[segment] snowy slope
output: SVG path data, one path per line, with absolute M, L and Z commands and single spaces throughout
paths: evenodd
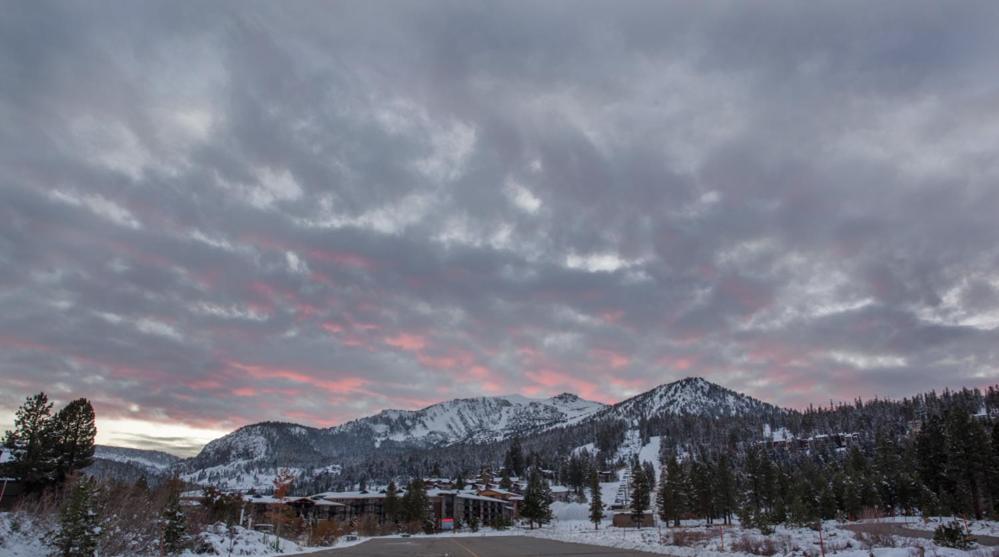
M 423 445 L 448 445 L 461 442 L 484 442 L 502 440 L 517 435 L 524 435 L 576 423 L 605 408 L 604 404 L 585 400 L 567 392 L 549 399 L 531 399 L 517 395 L 458 399 L 433 405 L 418 411 L 386 410 L 374 416 L 353 421 L 332 429 L 336 432 L 366 433 L 373 436 L 377 445 L 388 440 L 400 443 Z
M 663 414 L 703 416 L 707 417 L 726 416 L 739 416 L 757 414 L 767 414 L 780 411 L 777 407 L 725 388 L 700 378 L 696 377 L 684 379 L 657 387 L 619 403 L 609 409 L 604 413 L 626 418 L 650 417 Z
M 95 445 L 94 458 L 110 461 L 130 464 L 158 471 L 165 471 L 181 460 L 181 458 L 164 452 L 158 451 L 100 445 Z

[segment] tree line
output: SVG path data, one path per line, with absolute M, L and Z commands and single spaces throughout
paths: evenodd
M 14 428 L 5 433 L 3 445 L 10 453 L 11 459 L 0 466 L 0 476 L 13 477 L 22 483 L 26 493 L 34 493 L 61 484 L 73 473 L 92 464 L 96 431 L 94 410 L 90 402 L 83 398 L 73 400 L 53 415 L 53 405 L 44 393 L 39 393 L 28 398 L 16 413 Z

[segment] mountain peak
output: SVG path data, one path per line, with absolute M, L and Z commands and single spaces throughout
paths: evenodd
M 582 400 L 580 396 L 568 392 L 564 392 L 553 397 L 549 400 L 564 402 L 574 402 Z
M 715 416 L 733 416 L 775 411 L 776 407 L 753 398 L 718 385 L 700 377 L 687 377 L 670 383 L 664 384 L 617 404 L 613 407 L 617 413 L 623 416 L 649 416 L 661 414 Z

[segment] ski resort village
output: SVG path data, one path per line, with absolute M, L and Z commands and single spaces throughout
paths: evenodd
M 782 409 L 698 378 L 687 378 L 612 405 L 589 402 L 570 394 L 537 400 L 516 396 L 453 400 L 415 411 L 389 411 L 324 430 L 286 423 L 256 423 L 210 443 L 197 455 L 185 460 L 158 452 L 93 445 L 94 412 L 83 398 L 55 411 L 43 393 L 29 398 L 19 411 L 17 426 L 6 437 L 0 549 L 12 556 L 39 554 L 50 540 L 41 532 L 56 532 L 56 543 L 89 543 L 103 555 L 199 554 L 266 555 L 342 548 L 388 540 L 488 539 L 515 536 L 672 555 L 806 555 L 982 554 L 999 541 L 999 451 L 999 389 L 927 393 L 896 401 L 872 400 L 799 411 Z

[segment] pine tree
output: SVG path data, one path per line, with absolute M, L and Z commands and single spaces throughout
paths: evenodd
M 406 524 L 411 533 L 418 529 L 427 529 L 429 518 L 430 520 L 430 503 L 424 482 L 419 478 L 414 478 L 409 484 L 406 491 L 401 500 L 401 509 L 402 519 Z
M 937 498 L 943 494 L 945 485 L 945 470 L 947 459 L 946 439 L 942 421 L 938 416 L 934 415 L 924 421 L 915 440 L 917 463 L 917 473 L 920 480 Z M 925 513 L 926 509 L 922 509 Z
M 167 496 L 166 503 L 161 512 L 161 530 L 162 550 L 165 555 L 175 555 L 181 553 L 185 548 L 188 541 L 186 517 L 180 504 L 180 495 L 182 484 L 176 477 L 167 482 Z
M 723 523 L 727 525 L 731 524 L 731 516 L 735 512 L 737 501 L 735 480 L 728 455 L 722 454 L 719 458 L 716 468 L 715 483 L 715 489 L 717 512 L 723 518 Z
M 712 524 L 713 514 L 713 480 L 709 464 L 705 462 L 692 462 L 690 472 L 690 499 L 688 504 L 688 508 L 692 509 L 700 516 L 705 518 L 708 524 Z
M 636 526 L 641 528 L 643 518 L 649 507 L 649 493 L 648 482 L 643 467 L 636 462 L 633 467 L 631 478 L 632 483 L 631 502 L 632 519 Z
M 98 523 L 93 501 L 95 488 L 92 480 L 88 478 L 81 478 L 76 481 L 60 514 L 60 528 L 53 540 L 53 545 L 59 557 L 93 557 L 96 551 L 99 534 Z
M 991 438 L 991 459 L 989 467 L 990 471 L 990 483 L 992 487 L 992 492 L 993 512 L 999 514 L 999 419 L 993 424 Z
M 880 500 L 887 514 L 891 515 L 895 514 L 900 505 L 905 488 L 903 474 L 904 470 L 898 445 L 884 432 L 879 432 L 877 436 L 874 463 L 876 478 L 875 484 L 878 489 Z
M 964 409 L 954 408 L 947 414 L 946 421 L 947 453 L 948 457 L 945 473 L 946 481 L 950 491 L 951 510 L 956 514 L 973 514 L 976 519 L 981 519 L 984 513 L 987 489 L 985 484 L 987 471 L 986 457 L 989 453 L 988 438 L 980 422 L 972 419 Z
M 519 438 L 514 437 L 511 441 L 507 454 L 507 459 L 506 464 L 514 476 L 521 477 L 523 476 L 525 467 L 523 452 Z
M 652 462 L 646 461 L 642 464 L 648 489 L 650 493 L 655 489 L 657 480 L 655 472 L 655 468 Z
M 668 524 L 671 520 L 674 526 L 680 526 L 680 518 L 684 510 L 684 494 L 686 490 L 686 482 L 684 471 L 675 456 L 671 456 L 663 470 L 663 477 L 660 482 L 659 495 L 657 501 L 660 518 Z
M 500 479 L 499 486 L 501 489 L 508 490 L 512 489 L 513 484 L 509 474 L 507 468 L 504 468 Z
M 383 503 L 383 509 L 385 521 L 393 523 L 397 522 L 400 503 L 397 487 L 394 480 L 390 480 L 386 489 L 385 497 Z
M 454 485 L 455 489 L 460 491 L 465 489 L 466 484 L 463 473 L 459 472 L 455 480 Z
M 52 406 L 44 392 L 30 397 L 26 401 L 17 411 L 13 430 L 5 432 L 4 446 L 13 453 L 13 460 L 5 464 L 5 474 L 19 478 L 29 492 L 38 491 L 52 482 L 55 478 L 54 448 L 51 415 Z
M 93 462 L 94 442 L 96 434 L 95 415 L 92 405 L 87 399 L 81 398 L 71 402 L 56 414 L 52 421 L 52 439 L 55 456 L 55 481 L 61 481 L 69 474 L 76 470 L 89 466 Z
M 535 524 L 543 525 L 551 519 L 551 511 L 550 506 L 551 502 L 550 489 L 536 465 L 530 469 L 520 515 L 529 520 L 529 526 L 532 530 Z
M 604 516 L 601 491 L 601 487 L 599 481 L 599 477 L 595 469 L 591 472 L 589 484 L 591 494 L 589 512 L 590 521 L 594 524 L 596 530 L 599 526 Z

